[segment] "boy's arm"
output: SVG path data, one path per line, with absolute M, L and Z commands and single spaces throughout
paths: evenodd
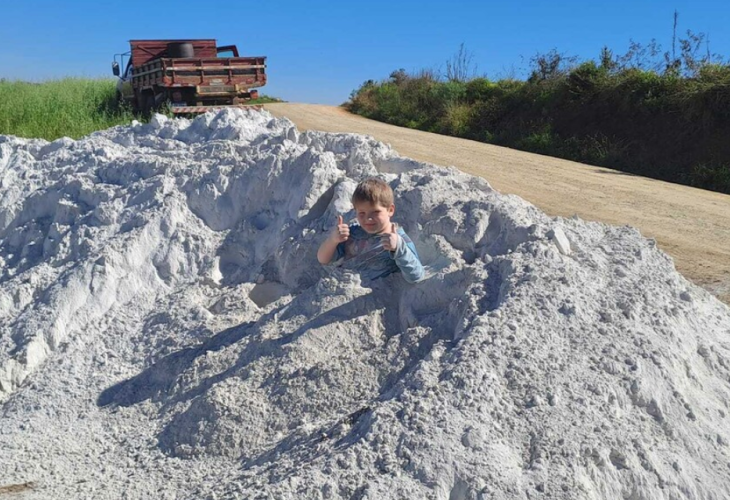
M 404 233 L 399 235 L 397 247 L 392 255 L 397 265 L 401 271 L 406 281 L 410 283 L 414 283 L 423 279 L 426 274 L 415 249 L 415 245 L 410 240 L 406 241 L 407 235 Z
M 317 253 L 318 260 L 321 264 L 325 265 L 330 263 L 338 247 L 339 243 L 346 241 L 349 237 L 349 226 L 345 224 L 341 215 L 338 218 L 338 223 L 336 227 L 334 227 L 330 235 L 320 246 Z
M 334 240 L 329 236 L 320 246 L 318 250 L 317 255 L 318 260 L 321 264 L 325 265 L 330 263 L 337 249 L 337 245 L 338 245 L 340 241 Z

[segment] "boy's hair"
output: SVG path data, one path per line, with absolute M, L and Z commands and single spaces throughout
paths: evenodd
M 385 207 L 389 207 L 394 204 L 394 195 L 390 186 L 385 182 L 378 178 L 371 177 L 360 182 L 357 186 L 352 196 L 352 203 L 363 202 L 368 202 L 374 205 L 379 205 Z

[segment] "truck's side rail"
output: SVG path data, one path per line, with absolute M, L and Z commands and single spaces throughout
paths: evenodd
M 137 68 L 133 75 L 133 83 L 137 86 L 144 88 L 157 85 L 170 86 L 235 85 L 249 87 L 263 86 L 266 82 L 265 65 L 266 57 L 240 57 L 236 58 L 178 58 L 170 59 L 164 58 L 151 61 Z

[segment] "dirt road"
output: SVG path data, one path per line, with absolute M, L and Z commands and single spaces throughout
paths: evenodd
M 600 221 L 616 225 L 626 224 L 636 227 L 646 236 L 655 238 L 659 247 L 674 258 L 677 269 L 687 278 L 709 290 L 730 305 L 730 196 L 627 174 L 617 171 L 471 141 L 393 126 L 359 117 L 334 106 L 283 103 L 265 105 L 266 109 L 276 116 L 284 116 L 292 120 L 300 130 L 316 130 L 365 134 L 391 145 L 400 155 L 444 166 L 454 166 L 465 172 L 483 177 L 500 192 L 515 194 L 529 201 L 550 215 L 571 216 L 575 214 L 586 220 Z

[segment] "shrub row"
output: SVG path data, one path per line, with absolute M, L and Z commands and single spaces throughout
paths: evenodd
M 588 61 L 569 70 L 541 76 L 535 73 L 526 81 L 507 79 L 495 81 L 484 78 L 444 81 L 427 72 L 411 75 L 399 69 L 381 82 L 368 81 L 353 93 L 345 106 L 352 112 L 388 123 L 471 139 L 616 169 L 623 171 L 726 193 L 730 191 L 730 65 L 704 63 L 692 76 L 684 76 L 671 71 L 660 74 L 655 71 L 636 68 L 617 68 Z

